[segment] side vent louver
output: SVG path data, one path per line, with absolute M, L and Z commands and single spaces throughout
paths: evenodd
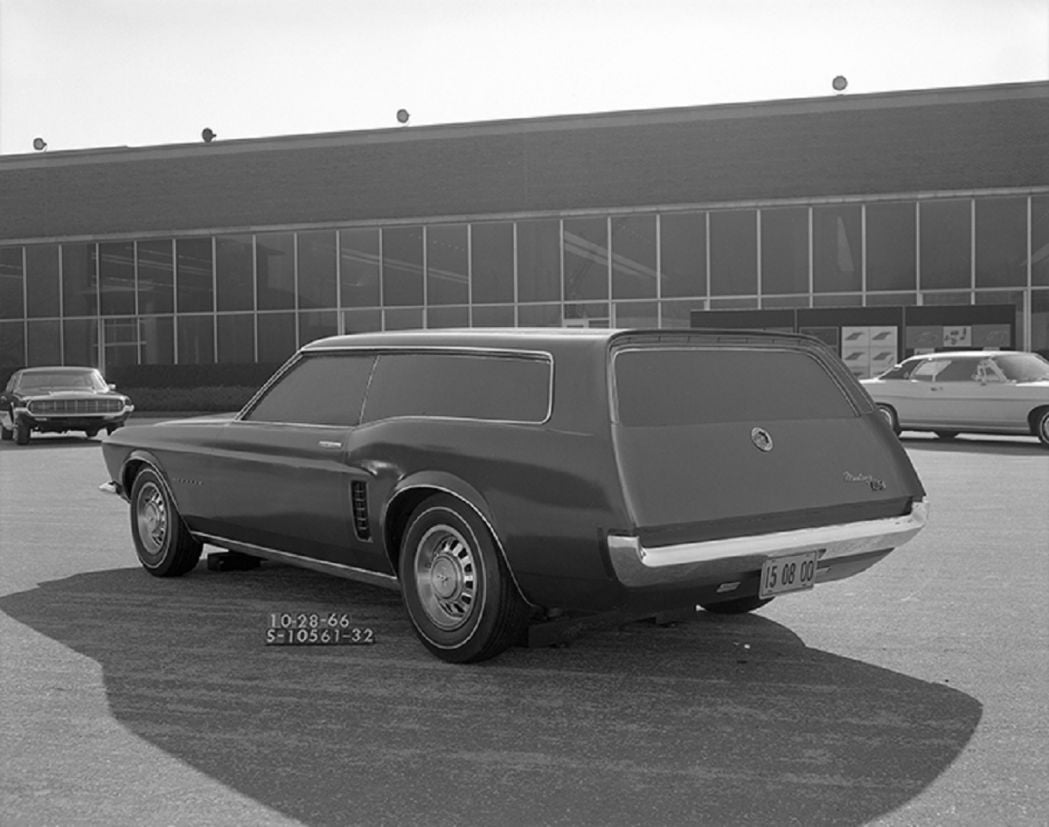
M 364 481 L 351 481 L 351 501 L 354 529 L 357 538 L 361 540 L 371 540 L 371 535 L 368 517 L 367 496 L 367 487 Z

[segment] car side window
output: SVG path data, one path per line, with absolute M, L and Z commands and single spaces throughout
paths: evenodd
M 936 376 L 936 381 L 943 382 L 971 382 L 976 381 L 976 363 L 970 358 L 966 359 L 960 359 L 950 360 Z
M 428 416 L 538 423 L 545 421 L 549 414 L 552 365 L 547 358 L 522 355 L 406 352 L 381 354 L 378 358 L 365 405 L 363 421 L 369 422 L 398 416 Z
M 939 375 L 948 364 L 947 360 L 939 359 L 931 359 L 922 363 L 916 368 L 911 375 L 911 379 L 915 380 L 928 382 L 935 381 Z
M 307 353 L 281 375 L 243 417 L 243 421 L 341 426 L 359 425 L 362 406 L 375 358 L 373 354 L 341 353 Z

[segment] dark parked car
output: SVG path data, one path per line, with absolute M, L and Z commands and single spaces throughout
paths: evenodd
M 128 397 L 115 391 L 115 386 L 107 384 L 99 371 L 90 367 L 36 367 L 21 369 L 12 374 L 0 399 L 0 438 L 7 440 L 15 439 L 19 445 L 27 445 L 32 431 L 51 432 L 83 431 L 91 439 L 104 428 L 109 434 L 123 425 L 134 408 Z
M 910 357 L 877 377 L 861 381 L 894 430 L 932 430 L 942 439 L 952 440 L 961 432 L 1002 434 L 1034 435 L 1049 449 L 1049 361 L 1036 353 L 1008 351 L 950 351 Z
M 101 487 L 129 499 L 133 539 L 142 565 L 155 576 L 180 576 L 195 567 L 204 544 L 400 588 L 409 619 L 425 647 L 442 659 L 459 662 L 488 659 L 519 639 L 529 622 L 580 612 L 642 612 L 689 606 L 730 613 L 751 611 L 779 595 L 861 572 L 917 533 L 926 521 L 925 491 L 896 437 L 845 366 L 814 339 L 787 334 L 675 331 L 479 330 L 360 334 L 323 339 L 306 346 L 275 375 L 238 415 L 126 428 L 104 441 L 102 451 L 112 480 Z

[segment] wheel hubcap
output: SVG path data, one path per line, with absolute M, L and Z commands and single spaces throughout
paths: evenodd
M 448 631 L 458 628 L 469 620 L 477 598 L 477 561 L 473 550 L 463 535 L 450 526 L 440 525 L 428 530 L 418 544 L 414 570 L 416 590 L 422 606 L 428 617 L 438 628 Z
M 136 513 L 136 518 L 139 537 L 146 550 L 152 554 L 158 553 L 162 548 L 166 537 L 167 527 L 167 516 L 166 505 L 162 494 L 157 486 L 152 483 L 147 483 L 140 491 Z

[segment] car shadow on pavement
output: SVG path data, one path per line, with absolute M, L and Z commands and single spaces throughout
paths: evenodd
M 237 572 L 212 572 L 202 564 L 184 579 L 158 580 L 135 568 L 82 574 L 0 598 L 0 609 L 22 624 L 100 664 L 112 717 L 140 738 L 232 789 L 305 824 L 433 825 L 506 824 L 864 824 L 911 801 L 960 755 L 981 719 L 981 703 L 960 691 L 806 646 L 790 629 L 757 615 L 728 617 L 699 613 L 694 620 L 665 628 L 642 622 L 593 631 L 568 646 L 512 649 L 482 666 L 452 666 L 432 658 L 413 637 L 396 593 L 275 564 Z M 375 645 L 294 647 L 263 645 L 270 612 L 348 612 L 355 624 L 374 630 Z
M 900 437 L 900 441 L 906 449 L 953 452 L 983 453 L 985 454 L 1049 456 L 1049 452 L 1034 438 L 1008 438 L 982 437 L 975 435 L 962 435 L 954 439 L 944 440 L 931 435 L 912 435 L 905 432 Z

